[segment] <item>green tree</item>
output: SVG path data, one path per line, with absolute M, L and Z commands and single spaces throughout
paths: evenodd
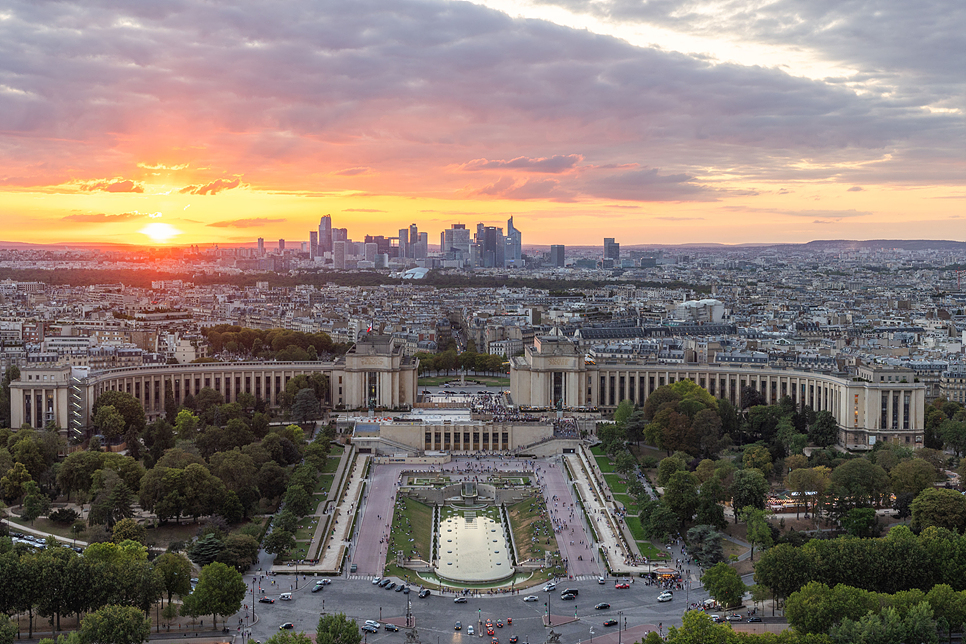
M 816 413 L 816 418 L 809 428 L 808 437 L 812 443 L 821 447 L 828 447 L 834 445 L 838 442 L 839 429 L 838 424 L 831 412 L 822 410 Z
M 724 607 L 737 606 L 741 604 L 742 596 L 748 590 L 736 571 L 727 564 L 720 562 L 705 571 L 701 578 L 702 584 L 712 598 Z
M 875 510 L 872 508 L 853 508 L 842 518 L 841 523 L 842 527 L 851 535 L 856 537 L 865 538 L 873 537 L 877 523 Z
M 787 598 L 811 580 L 814 572 L 814 564 L 806 552 L 787 543 L 780 543 L 763 553 L 755 567 L 755 582 L 770 589 L 778 600 Z
M 233 614 L 239 610 L 246 593 L 246 585 L 238 571 L 222 563 L 216 562 L 203 567 L 199 575 L 197 584 L 193 592 L 184 600 L 186 608 L 200 615 L 212 614 L 216 624 L 218 616 L 226 617 Z
M 235 533 L 227 536 L 224 542 L 224 547 L 217 557 L 217 561 L 224 563 L 240 571 L 246 570 L 253 562 L 257 560 L 257 555 L 259 548 L 259 542 L 253 537 L 245 534 Z
M 688 530 L 687 535 L 689 553 L 693 555 L 698 564 L 705 569 L 724 560 L 722 541 L 722 536 L 713 525 L 697 525 Z
M 124 518 L 129 518 L 133 516 L 134 494 L 117 473 L 111 470 L 98 470 L 95 474 L 95 480 L 92 490 L 94 495 L 88 517 L 88 525 L 105 525 L 111 530 L 115 523 Z
M 954 450 L 957 456 L 962 456 L 966 448 L 966 421 L 960 421 L 949 419 L 942 422 L 939 427 L 939 434 L 946 446 Z
M 24 486 L 25 494 L 22 509 L 21 516 L 32 523 L 37 518 L 44 515 L 49 511 L 50 505 L 50 499 L 42 491 L 35 481 L 28 481 Z
M 95 428 L 103 435 L 107 438 L 112 441 L 121 436 L 125 430 L 125 421 L 122 415 L 111 405 L 103 405 L 98 409 L 93 421 Z
M 262 545 L 266 552 L 277 555 L 283 555 L 295 547 L 295 539 L 293 533 L 282 529 L 274 528 L 264 539 Z
M 13 644 L 18 633 L 19 629 L 15 623 L 11 622 L 9 616 L 3 613 L 0 617 L 0 644 Z
M 657 482 L 659 486 L 666 486 L 674 473 L 680 471 L 686 471 L 686 465 L 681 459 L 671 456 L 661 460 L 658 465 Z
M 637 468 L 637 461 L 629 451 L 625 450 L 616 455 L 615 460 L 615 470 L 626 478 L 633 475 Z
M 762 551 L 773 546 L 773 540 L 771 527 L 766 518 L 766 511 L 751 506 L 747 506 L 741 509 L 741 518 L 745 521 L 747 530 L 747 539 L 751 545 L 751 560 L 754 561 L 754 550 L 757 545 Z
M 288 470 L 284 468 L 274 461 L 268 461 L 261 466 L 255 479 L 258 489 L 263 498 L 271 500 L 279 498 L 286 490 L 288 478 Z
M 691 610 L 683 615 L 681 628 L 673 626 L 668 628 L 667 643 L 672 644 L 737 644 L 743 641 L 729 626 L 714 623 L 709 615 L 701 611 Z M 648 636 L 649 639 L 644 640 L 644 644 L 657 644 L 665 642 L 656 631 L 651 631 Z M 649 637 L 654 634 L 654 638 Z
M 139 400 L 129 393 L 117 391 L 106 391 L 98 396 L 92 408 L 92 412 L 95 418 L 101 407 L 112 406 L 120 413 L 124 420 L 125 432 L 132 430 L 139 435 L 144 431 L 146 421 L 144 409 Z
M 132 518 L 128 517 L 120 520 L 114 525 L 112 532 L 112 541 L 115 543 L 120 543 L 127 540 L 131 540 L 146 546 L 147 532 L 145 527 Z
M 192 569 L 191 562 L 182 554 L 167 552 L 158 557 L 153 563 L 160 576 L 164 591 L 167 595 L 167 600 L 169 604 L 175 594 L 181 597 L 187 596 L 191 591 L 190 581 L 192 576 Z
M 129 606 L 108 605 L 87 614 L 81 621 L 80 638 L 82 644 L 140 644 L 147 641 L 150 634 L 150 620 L 137 608 Z
M 318 621 L 316 633 L 316 644 L 359 644 L 361 640 L 361 633 L 355 621 L 347 618 L 343 613 L 322 615 Z
M 925 489 L 931 487 L 936 478 L 936 470 L 933 465 L 920 458 L 915 458 L 896 464 L 889 473 L 893 494 L 911 493 L 914 497 Z
M 866 458 L 856 458 L 844 462 L 833 470 L 830 477 L 831 492 L 842 500 L 846 509 L 863 505 L 878 505 L 883 495 L 889 494 L 891 483 L 888 475 L 882 467 L 874 464 Z
M 733 474 L 730 490 L 732 501 L 732 508 L 738 508 L 751 507 L 764 510 L 765 501 L 768 490 L 768 484 L 763 473 L 756 468 L 737 471 Z M 734 512 L 734 516 L 736 525 L 738 521 L 738 512 Z
M 291 409 L 292 418 L 298 423 L 306 423 L 307 421 L 317 419 L 321 414 L 321 406 L 315 392 L 310 388 L 304 388 L 297 393 Z
M 635 407 L 633 402 L 628 399 L 624 399 L 619 403 L 614 415 L 614 422 L 620 427 L 626 429 L 627 422 L 634 412 Z
M 208 533 L 193 543 L 188 551 L 189 558 L 196 564 L 200 566 L 205 566 L 217 560 L 225 546 L 222 538 L 218 534 L 212 533 Z
M 962 534 L 966 529 L 966 498 L 956 490 L 930 488 L 921 492 L 912 503 L 911 507 L 913 528 L 919 530 L 932 526 L 949 529 Z
M 302 632 L 295 633 L 295 632 L 288 630 L 283 630 L 274 634 L 266 640 L 266 644 L 313 644 L 311 639 Z
M 103 454 L 99 452 L 83 451 L 78 451 L 70 454 L 62 463 L 57 474 L 57 485 L 68 494 L 68 500 L 72 492 L 78 492 L 86 495 L 92 486 L 94 472 L 101 468 L 103 460 Z
M 663 502 L 677 517 L 681 525 L 691 521 L 698 507 L 699 501 L 697 487 L 697 478 L 693 473 L 685 471 L 677 471 L 672 476 L 664 490 Z
M 13 466 L 0 480 L 0 490 L 2 490 L 4 500 L 9 503 L 14 503 L 20 500 L 24 495 L 26 491 L 26 484 L 33 480 L 23 463 L 17 462 Z
M 199 418 L 188 409 L 182 409 L 178 413 L 174 423 L 174 429 L 178 439 L 184 441 L 194 440 L 197 437 L 199 425 Z
M 761 445 L 751 445 L 745 448 L 742 461 L 745 470 L 754 468 L 759 470 L 764 474 L 766 478 L 771 474 L 773 468 L 772 457 L 767 448 Z

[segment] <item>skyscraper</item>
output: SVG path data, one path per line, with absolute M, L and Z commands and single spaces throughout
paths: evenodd
M 323 254 L 326 252 L 331 252 L 333 249 L 332 244 L 333 238 L 332 236 L 331 215 L 326 215 L 321 218 L 318 233 L 318 238 L 319 254 Z
M 346 242 L 343 240 L 333 242 L 333 265 L 335 269 L 345 270 Z
M 407 256 L 411 258 L 416 258 L 416 247 L 418 246 L 419 238 L 419 233 L 417 225 L 414 223 L 409 226 L 409 245 L 407 249 Z
M 319 254 L 318 243 L 318 231 L 310 231 L 309 234 L 310 235 L 309 242 L 309 254 L 310 258 L 314 258 Z
M 428 233 L 424 232 L 420 232 L 418 235 L 418 242 L 414 250 L 414 257 L 421 259 L 428 257 Z
M 278 250 L 279 254 L 280 254 L 284 253 L 285 249 L 285 240 L 283 239 L 279 239 L 278 242 Z
M 555 267 L 565 267 L 565 245 L 551 245 L 550 250 L 550 262 Z
M 604 238 L 604 246 L 603 259 L 610 259 L 614 260 L 615 266 L 619 266 L 620 254 L 620 244 L 615 242 L 615 238 Z
M 401 258 L 405 258 L 410 256 L 409 249 L 409 228 L 404 228 L 398 230 L 398 251 L 397 256 Z
M 257 241 L 257 253 L 259 257 L 265 256 L 264 255 L 265 251 L 264 250 L 264 239 L 262 238 L 258 238 Z
M 522 234 L 514 225 L 512 215 L 507 222 L 506 248 L 504 265 L 509 266 L 518 266 L 522 264 Z

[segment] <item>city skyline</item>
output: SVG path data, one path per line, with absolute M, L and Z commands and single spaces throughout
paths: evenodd
M 585 245 L 588 229 L 628 246 L 643 244 L 804 242 L 815 239 L 966 238 L 966 128 L 963 117 L 966 82 L 966 7 L 950 0 L 869 11 L 855 4 L 821 5 L 795 0 L 763 6 L 700 0 L 676 11 L 664 5 L 635 9 L 621 0 L 588 4 L 557 0 L 481 0 L 475 3 L 372 1 L 336 7 L 294 2 L 282 9 L 258 3 L 161 5 L 137 3 L 8 3 L 0 18 L 0 212 L 4 242 L 175 244 L 238 243 L 260 238 L 304 240 L 325 213 L 339 219 L 351 238 L 392 233 L 412 221 L 428 232 L 431 245 L 451 223 L 501 225 L 513 216 L 532 245 Z

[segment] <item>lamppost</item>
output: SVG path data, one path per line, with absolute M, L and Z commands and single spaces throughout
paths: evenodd
M 619 639 L 618 644 L 621 644 L 622 629 L 623 621 L 622 615 L 623 615 L 622 611 L 619 611 L 618 613 L 619 617 L 618 622 L 619 631 L 618 629 Z
M 299 589 L 298 588 L 299 571 L 298 570 L 299 561 L 297 559 L 295 562 L 296 571 L 295 586 L 295 590 Z
M 254 623 L 255 617 L 255 608 L 256 598 L 255 591 L 257 576 L 253 576 L 252 589 L 252 603 L 253 601 L 252 608 L 252 623 Z

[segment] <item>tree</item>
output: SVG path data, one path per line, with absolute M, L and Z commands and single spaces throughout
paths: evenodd
M 92 408 L 95 419 L 101 407 L 112 406 L 120 413 L 124 420 L 124 431 L 134 430 L 137 434 L 143 433 L 146 423 L 145 412 L 139 400 L 127 392 L 115 391 L 106 391 L 99 395 Z
M 59 468 L 57 476 L 57 485 L 68 494 L 68 500 L 72 492 L 78 492 L 86 495 L 92 486 L 94 472 L 101 468 L 103 460 L 103 454 L 99 452 L 83 451 L 77 451 L 68 455 Z
M 962 455 L 966 449 L 966 422 L 949 419 L 942 422 L 939 427 L 939 434 L 946 446 L 954 450 L 958 457 Z
M 637 468 L 637 461 L 629 451 L 625 450 L 616 455 L 615 460 L 615 470 L 626 478 L 631 476 Z
M 677 516 L 681 525 L 691 521 L 698 507 L 697 478 L 693 473 L 685 471 L 678 471 L 673 474 L 664 491 L 663 503 Z
M 780 543 L 762 554 L 755 568 L 754 578 L 756 583 L 769 588 L 779 600 L 787 598 L 811 580 L 813 572 L 813 564 L 806 552 L 787 543 Z
M 224 547 L 217 557 L 217 561 L 224 563 L 240 571 L 246 570 L 257 558 L 259 547 L 259 542 L 253 537 L 245 534 L 235 533 L 228 535 L 224 542 Z
M 745 521 L 747 529 L 747 539 L 751 545 L 751 560 L 754 561 L 754 549 L 757 545 L 763 550 L 772 546 L 773 542 L 771 527 L 767 520 L 765 510 L 747 506 L 741 509 L 742 519 Z
M 695 446 L 699 456 L 706 458 L 715 458 L 718 453 L 718 447 L 722 426 L 721 420 L 716 410 L 708 409 L 702 409 L 693 418 L 691 430 Z
M 101 434 L 111 441 L 121 436 L 125 430 L 125 421 L 122 415 L 111 405 L 103 405 L 98 410 L 93 420 L 93 424 Z
M 0 644 L 13 644 L 18 633 L 19 629 L 17 625 L 9 620 L 9 616 L 5 614 L 0 615 Z
M 95 479 L 92 490 L 94 495 L 88 517 L 88 525 L 104 524 L 111 530 L 117 521 L 133 516 L 134 494 L 126 484 L 113 470 L 98 470 L 95 474 Z
M 869 538 L 873 537 L 877 523 L 875 510 L 872 508 L 853 508 L 841 519 L 841 525 L 850 535 L 861 538 Z
M 288 476 L 288 470 L 284 468 L 274 461 L 269 461 L 262 465 L 256 476 L 255 481 L 259 491 L 262 497 L 268 499 L 276 499 L 284 493 L 287 486 Z
M 32 481 L 28 481 L 24 486 L 25 495 L 22 508 L 21 516 L 32 523 L 37 518 L 48 513 L 50 506 L 50 499 L 40 489 L 36 482 Z
M 768 490 L 768 483 L 760 470 L 755 468 L 736 471 L 733 475 L 730 490 L 733 508 L 743 508 L 748 506 L 759 509 L 764 509 L 765 501 Z M 736 524 L 738 521 L 738 513 L 734 512 Z
M 238 571 L 222 563 L 216 562 L 203 567 L 199 575 L 197 584 L 194 590 L 185 600 L 185 607 L 199 615 L 212 614 L 217 625 L 217 616 L 226 617 L 235 613 L 240 609 L 247 589 L 246 585 Z
M 715 600 L 724 607 L 737 606 L 741 604 L 742 597 L 747 588 L 736 571 L 727 564 L 720 562 L 704 572 L 701 578 L 702 585 Z
M 114 525 L 112 533 L 112 541 L 115 543 L 120 543 L 126 540 L 131 540 L 146 546 L 147 532 L 145 527 L 132 518 L 123 518 Z
M 322 615 L 318 622 L 316 634 L 316 644 L 359 644 L 361 640 L 361 633 L 355 621 L 347 618 L 343 613 Z
M 296 422 L 301 423 L 316 419 L 321 415 L 321 405 L 312 388 L 303 388 L 297 393 L 291 409 L 292 417 Z
M 264 539 L 262 546 L 266 552 L 276 555 L 282 555 L 295 547 L 295 539 L 293 533 L 282 529 L 274 528 Z
M 742 461 L 745 470 L 753 468 L 760 470 L 764 474 L 766 478 L 771 474 L 773 467 L 771 454 L 767 448 L 762 445 L 749 445 L 744 451 Z
M 811 442 L 821 447 L 828 447 L 834 445 L 838 442 L 839 427 L 834 417 L 831 412 L 822 410 L 816 413 L 816 418 L 809 428 L 808 437 Z
M 158 557 L 153 563 L 160 576 L 169 605 L 174 594 L 184 597 L 188 595 L 191 591 L 190 581 L 192 576 L 192 569 L 191 562 L 183 555 L 175 553 L 167 552 Z
M 843 463 L 832 471 L 830 479 L 832 492 L 843 501 L 846 509 L 863 505 L 878 505 L 882 496 L 888 493 L 891 485 L 889 476 L 881 466 L 873 464 L 867 458 L 854 458 Z
M 697 525 L 687 531 L 687 538 L 690 552 L 701 567 L 706 569 L 724 560 L 722 541 L 722 535 L 711 525 Z
M 4 500 L 9 503 L 13 503 L 20 500 L 25 493 L 25 485 L 33 480 L 23 463 L 17 462 L 13 466 L 0 480 L 0 490 L 2 490 Z
M 737 644 L 743 641 L 728 625 L 714 623 L 709 615 L 702 611 L 692 610 L 684 614 L 681 627 L 669 626 L 666 641 L 670 644 Z M 643 641 L 643 644 L 663 644 L 664 640 L 657 631 L 651 631 Z
M 912 528 L 919 530 L 932 526 L 949 529 L 962 534 L 966 529 L 966 498 L 956 490 L 930 488 L 921 492 L 911 504 L 912 518 Z
M 224 543 L 218 534 L 212 533 L 208 533 L 202 538 L 194 542 L 188 550 L 188 555 L 192 562 L 200 566 L 205 566 L 217 560 L 219 556 L 224 548 Z
M 936 478 L 936 470 L 934 466 L 919 457 L 899 463 L 892 468 L 890 475 L 892 490 L 894 494 L 910 493 L 915 496 L 925 489 L 931 487 Z
M 107 605 L 86 615 L 81 621 L 80 638 L 82 644 L 140 644 L 148 640 L 151 625 L 149 619 L 138 608 L 127 606 Z
M 295 633 L 295 632 L 288 630 L 284 630 L 278 632 L 267 639 L 265 644 L 312 644 L 312 640 L 302 632 Z
M 627 422 L 634 412 L 634 403 L 628 399 L 624 399 L 619 404 L 614 414 L 614 421 L 618 426 L 626 429 Z

